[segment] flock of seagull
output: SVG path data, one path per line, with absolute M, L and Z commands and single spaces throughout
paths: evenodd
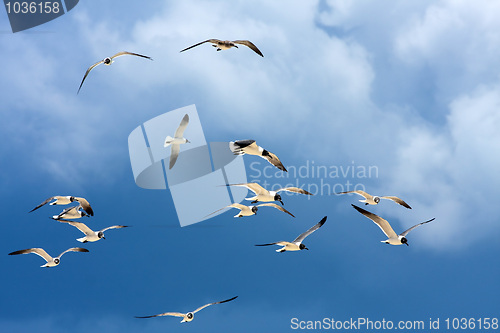
M 68 205 L 72 203 L 78 204 L 67 208 L 57 215 L 51 216 L 53 220 L 73 226 L 82 232 L 85 236 L 77 239 L 80 243 L 95 242 L 105 238 L 104 232 L 111 229 L 119 229 L 127 227 L 123 225 L 112 225 L 96 232 L 83 223 L 71 220 L 83 217 L 92 217 L 94 213 L 89 202 L 85 198 L 70 196 L 54 196 L 47 199 L 30 211 L 32 212 L 47 204 L 52 205 Z M 226 209 L 235 208 L 240 211 L 233 217 L 245 217 L 256 215 L 259 208 L 264 207 L 272 207 L 293 217 L 296 217 L 283 207 L 284 203 L 280 191 L 312 196 L 314 194 L 297 187 L 287 187 L 276 190 L 269 190 L 256 183 L 241 183 L 239 184 L 227 184 L 222 186 L 246 188 L 254 194 L 250 197 L 244 199 L 252 203 L 248 205 L 234 203 L 211 213 L 206 217 Z M 229 143 L 229 150 L 236 155 L 252 155 L 261 157 L 280 170 L 287 172 L 285 167 L 276 155 L 258 145 L 255 140 L 236 140 Z M 431 222 L 434 218 L 416 225 L 397 235 L 387 220 L 356 205 L 352 205 L 353 208 L 376 224 L 388 238 L 382 242 L 393 245 L 408 245 L 407 234 L 421 225 Z M 173 136 L 167 135 L 163 143 L 165 149 L 170 147 L 170 157 L 169 170 L 174 167 L 179 157 L 182 145 L 191 142 L 183 136 L 189 122 L 189 117 L 187 113 L 182 119 Z M 291 241 L 280 241 L 263 244 L 256 244 L 255 246 L 267 246 L 276 245 L 281 247 L 276 252 L 309 250 L 303 242 L 306 238 L 323 226 L 327 219 L 326 215 L 320 221 Z M 68 252 L 89 252 L 89 250 L 79 247 L 71 247 L 55 257 L 51 257 L 43 248 L 31 248 L 12 252 L 8 255 L 30 254 L 37 254 L 47 262 L 40 267 L 54 267 L 60 264 L 61 257 Z M 209 39 L 180 50 L 183 52 L 206 43 L 211 43 L 218 51 L 236 48 L 240 45 L 246 46 L 262 57 L 262 52 L 251 42 L 247 40 L 224 41 L 216 39 Z M 364 197 L 359 201 L 367 205 L 378 205 L 382 199 L 390 200 L 408 209 L 412 209 L 406 202 L 395 196 L 375 196 L 358 190 L 335 193 L 336 195 L 349 194 L 356 194 Z M 177 312 L 167 312 L 149 316 L 139 316 L 135 318 L 148 318 L 164 316 L 182 317 L 181 323 L 193 321 L 195 313 L 207 307 L 232 301 L 239 296 L 224 300 L 206 304 L 193 311 L 185 313 Z M 78 94 L 90 72 L 100 64 L 111 65 L 117 57 L 128 55 L 154 60 L 150 57 L 133 52 L 121 51 L 90 66 L 86 71 L 78 90 Z

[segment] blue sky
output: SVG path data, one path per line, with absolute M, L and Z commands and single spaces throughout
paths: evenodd
M 0 329 L 6 332 L 156 332 L 170 330 L 193 332 L 282 332 L 291 331 L 291 319 L 310 320 L 364 318 L 395 321 L 441 319 L 442 331 L 445 318 L 498 317 L 500 293 L 498 264 L 500 225 L 494 198 L 499 195 L 500 143 L 500 40 L 499 3 L 486 1 L 381 1 L 156 1 L 138 2 L 109 0 L 105 6 L 97 2 L 81 2 L 67 15 L 28 31 L 12 34 L 5 12 L 0 13 L 0 40 L 2 119 L 0 126 L 2 169 L 0 175 L 3 236 L 0 245 L 3 287 L 0 302 Z M 304 177 L 299 184 L 359 185 L 376 194 L 401 196 L 414 208 L 410 211 L 388 201 L 367 209 L 389 220 L 397 232 L 435 216 L 436 220 L 409 234 L 410 247 L 384 245 L 381 230 L 349 206 L 359 198 L 351 196 L 285 196 L 285 205 L 297 218 L 269 209 L 246 219 L 234 219 L 232 211 L 191 227 L 180 228 L 169 191 L 143 190 L 134 184 L 127 144 L 128 133 L 144 122 L 163 113 L 195 103 L 208 142 L 251 138 L 278 155 L 288 169 L 310 164 L 331 168 L 375 166 L 378 172 L 370 177 Z M 119 223 L 132 228 L 107 231 L 106 240 L 84 245 L 91 253 L 67 253 L 58 268 L 42 269 L 43 260 L 36 256 L 6 256 L 14 250 L 42 246 L 52 255 L 79 244 L 77 229 L 47 219 L 61 209 L 48 206 L 30 214 L 26 213 L 44 199 L 57 194 L 83 196 L 90 200 L 96 216 L 83 222 L 96 229 Z M 304 241 L 311 251 L 277 254 L 273 248 L 257 248 L 254 244 L 292 239 L 325 216 L 329 218 L 324 226 Z M 183 48 L 208 38 L 252 40 L 264 54 L 263 59 L 245 47 L 216 53 L 208 44 L 179 54 Z M 180 325 L 178 318 L 134 319 L 138 316 L 170 311 L 188 311 L 206 303 L 237 296 L 236 301 L 202 310 L 191 323 Z M 109 67 L 100 66 L 90 74 L 78 96 L 78 86 L 88 66 L 123 49 L 153 57 L 154 62 L 124 56 Z M 275 173 L 269 178 L 257 177 L 251 162 L 266 162 L 245 157 L 248 178 L 275 185 L 297 181 Z

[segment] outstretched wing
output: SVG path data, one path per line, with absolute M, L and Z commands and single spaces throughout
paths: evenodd
M 82 208 L 88 215 L 93 216 L 94 214 L 89 202 L 84 198 L 82 197 L 75 197 L 74 200 L 78 202 Z
M 48 262 L 53 260 L 53 258 L 49 255 L 47 253 L 44 249 L 40 248 L 31 248 L 29 249 L 28 249 L 16 251 L 9 253 L 9 255 L 13 255 L 26 254 L 33 253 L 38 255 L 44 259 Z
M 348 191 L 336 193 L 334 194 L 343 194 L 354 193 L 364 197 L 365 199 L 369 199 L 373 197 L 369 194 L 361 190 L 355 190 L 353 191 Z
M 125 228 L 129 226 L 117 225 L 113 225 L 115 226 L 110 226 L 101 230 L 100 231 L 100 232 L 104 232 L 111 229 L 114 229 Z
M 125 55 L 131 55 L 141 57 L 148 59 L 153 60 L 151 57 L 135 53 L 125 51 L 121 51 L 112 56 L 111 59 L 113 59 L 120 56 Z
M 86 78 L 92 69 L 101 64 L 105 61 L 103 60 L 102 60 L 98 62 L 89 67 L 86 72 L 82 80 L 77 93 L 78 94 Z
M 406 202 L 399 198 L 395 196 L 382 196 L 381 199 L 386 199 L 391 200 L 409 209 L 412 209 Z
M 235 297 L 222 301 L 210 303 L 205 305 L 198 308 L 194 311 L 192 312 L 193 314 L 207 307 L 212 305 L 219 304 L 231 301 L 237 298 L 239 296 L 235 296 Z
M 57 258 L 61 258 L 65 253 L 70 252 L 88 252 L 90 251 L 84 248 L 76 247 L 72 248 L 70 248 L 60 254 Z
M 67 223 L 75 227 L 81 231 L 83 233 L 88 236 L 93 235 L 94 233 L 94 231 L 92 230 L 87 226 L 83 223 L 69 220 L 57 220 L 62 223 Z
M 233 41 L 233 43 L 238 44 L 244 45 L 248 47 L 254 51 L 255 52 L 262 57 L 264 57 L 260 50 L 251 42 L 247 40 L 235 40 L 237 41 Z
M 185 314 L 177 312 L 165 312 L 160 314 L 149 316 L 135 316 L 135 318 L 149 318 L 163 316 L 167 316 L 184 317 L 185 315 Z
M 217 39 L 209 39 L 188 47 L 180 51 L 181 52 L 183 52 L 190 49 L 200 45 L 208 42 L 216 44 L 221 41 Z
M 297 187 L 286 187 L 288 188 L 284 188 L 277 190 L 277 192 L 284 191 L 292 192 L 302 194 L 309 195 L 313 195 L 313 194 L 307 191 Z
M 390 225 L 388 221 L 384 219 L 377 215 L 363 209 L 355 205 L 351 204 L 356 210 L 365 216 L 370 219 L 376 224 L 377 224 L 387 237 L 392 238 L 397 238 L 397 234 L 395 233 L 393 229 Z
M 180 145 L 178 144 L 172 144 L 171 147 L 171 153 L 170 158 L 169 169 L 173 169 L 172 168 L 175 164 L 179 154 L 180 150 Z
M 275 166 L 279 169 L 283 171 L 287 172 L 286 168 L 283 165 L 278 157 L 274 154 L 266 150 L 264 150 L 262 154 L 262 157 L 268 160 L 271 164 Z
M 326 222 L 327 218 L 327 216 L 326 215 L 323 219 L 308 230 L 297 237 L 293 242 L 294 243 L 302 243 L 303 240 L 312 233 L 318 229 Z
M 236 186 L 245 187 L 253 192 L 257 195 L 266 194 L 269 192 L 257 183 L 241 183 L 239 184 L 227 184 L 227 186 Z
M 272 203 L 265 203 L 257 205 L 257 207 L 264 206 L 268 206 L 273 207 L 279 210 L 288 214 L 293 217 L 295 217 L 294 215 L 282 207 L 276 204 Z
M 432 221 L 436 219 L 434 218 L 433 218 L 429 220 L 418 224 L 413 226 L 400 234 L 400 236 L 401 236 L 405 237 L 409 232 L 418 227 L 421 225 L 431 222 Z
M 174 137 L 177 138 L 182 138 L 183 136 L 183 134 L 189 122 L 189 118 L 188 114 L 186 114 L 181 121 L 181 122 L 175 133 Z
M 34 208 L 30 211 L 28 212 L 32 212 L 36 210 L 53 200 L 56 197 L 51 197 L 47 199 L 43 202 Z

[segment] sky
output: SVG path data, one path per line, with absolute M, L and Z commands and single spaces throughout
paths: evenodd
M 2 234 L 0 264 L 3 268 L 0 325 L 1 332 L 250 332 L 300 332 L 293 322 L 366 318 L 372 321 L 424 321 L 424 329 L 405 329 L 409 332 L 430 331 L 429 320 L 440 320 L 440 331 L 446 331 L 446 318 L 499 318 L 500 297 L 498 256 L 500 252 L 500 223 L 494 198 L 500 196 L 500 111 L 500 3 L 489 1 L 226 1 L 109 1 L 105 4 L 82 0 L 72 11 L 46 24 L 13 35 L 5 12 L 0 9 L 1 115 L 0 127 Z M 136 127 L 157 116 L 195 103 L 208 143 L 252 139 L 278 156 L 289 171 L 286 175 L 255 156 L 245 156 L 247 179 L 274 187 L 293 184 L 314 192 L 314 196 L 284 195 L 285 206 L 296 218 L 267 207 L 256 216 L 234 219 L 235 209 L 198 224 L 181 228 L 169 190 L 146 190 L 135 185 L 127 144 L 128 136 Z M 48 219 L 61 211 L 60 205 L 27 212 L 53 194 L 87 197 L 96 215 L 81 221 L 98 230 L 116 223 L 130 228 L 106 231 L 106 240 L 82 245 L 75 240 L 83 235 L 73 227 Z M 360 197 L 331 193 L 356 188 L 375 194 L 399 196 L 412 206 L 412 211 L 388 201 L 364 208 L 387 219 L 398 233 L 424 220 L 436 219 L 408 234 L 409 247 L 381 244 L 385 237 L 378 227 L 351 207 Z M 327 223 L 304 241 L 310 251 L 275 253 L 276 247 L 254 247 L 258 244 L 293 239 L 327 215 Z M 65 254 L 57 268 L 40 268 L 44 260 L 34 255 L 8 256 L 11 251 L 40 246 L 53 256 L 73 246 L 83 246 L 91 252 Z M 217 52 L 208 43 L 179 54 L 181 49 L 210 38 L 251 40 L 264 54 L 263 59 L 246 47 Z M 170 311 L 188 312 L 204 304 L 234 297 L 238 299 L 197 312 L 194 322 L 179 324 L 180 317 L 133 318 Z M 77 96 L 78 87 L 87 68 L 101 59 L 124 50 L 151 56 L 154 61 L 123 56 L 111 66 L 99 66 L 91 72 Z

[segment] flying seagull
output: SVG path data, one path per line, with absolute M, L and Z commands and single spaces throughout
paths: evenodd
M 318 229 L 327 221 L 327 215 L 322 220 L 305 232 L 301 234 L 292 242 L 282 241 L 273 243 L 265 244 L 259 244 L 254 246 L 262 246 L 279 245 L 283 247 L 275 251 L 277 252 L 294 251 L 304 250 L 303 249 L 309 250 L 302 242 L 305 238 Z
M 88 214 L 92 216 L 94 214 L 92 209 L 89 203 L 86 199 L 81 197 L 67 196 L 54 196 L 47 199 L 43 202 L 31 210 L 30 212 L 32 212 L 49 203 L 49 205 L 66 205 L 73 202 L 78 202 L 84 211 Z
M 70 252 L 90 252 L 86 249 L 78 247 L 73 247 L 75 248 L 70 248 L 63 252 L 58 256 L 54 258 L 47 254 L 47 253 L 44 249 L 40 248 L 33 248 L 22 250 L 17 251 L 9 253 L 9 255 L 13 255 L 26 254 L 33 253 L 38 255 L 47 261 L 47 263 L 39 267 L 53 267 L 59 265 L 60 261 L 60 259 L 65 253 Z
M 206 216 L 209 216 L 221 210 L 228 208 L 236 208 L 240 210 L 240 212 L 236 215 L 233 217 L 242 217 L 247 216 L 256 215 L 259 207 L 266 206 L 272 207 L 290 215 L 290 216 L 295 217 L 294 215 L 282 207 L 276 204 L 272 203 L 266 203 L 254 206 L 248 206 L 237 203 L 233 203 L 233 204 L 227 206 L 212 213 Z
M 171 136 L 167 136 L 164 143 L 164 147 L 171 145 L 171 153 L 170 158 L 169 169 L 172 169 L 178 157 L 180 150 L 180 144 L 190 143 L 190 141 L 184 138 L 183 134 L 189 122 L 189 117 L 186 113 L 175 133 L 173 139 Z
M 110 57 L 107 57 L 100 61 L 94 64 L 88 68 L 83 78 L 77 93 L 78 94 L 86 78 L 92 69 L 101 64 L 110 65 L 114 62 L 114 58 L 124 55 L 131 55 L 140 57 L 145 58 L 150 60 L 154 60 L 151 57 L 135 53 L 128 52 L 126 51 L 121 51 L 123 52 L 119 52 L 114 55 Z
M 284 191 L 298 193 L 308 195 L 314 195 L 300 188 L 294 187 L 288 187 L 279 189 L 275 191 L 269 191 L 267 190 L 257 183 L 242 183 L 240 184 L 228 184 L 225 186 L 236 186 L 245 187 L 255 193 L 255 196 L 249 198 L 245 198 L 245 200 L 249 200 L 253 204 L 259 202 L 279 201 L 283 206 L 284 204 L 281 197 L 278 192 Z
M 56 215 L 52 216 L 52 219 L 56 220 L 65 219 L 80 218 L 84 216 L 90 217 L 89 216 L 84 210 L 81 210 L 81 206 L 79 205 L 77 206 L 69 207 L 65 209 L 58 215 Z
M 366 204 L 364 205 L 377 205 L 380 201 L 380 199 L 386 199 L 391 200 L 409 209 L 412 209 L 406 202 L 399 198 L 395 196 L 373 196 L 361 190 L 353 190 L 355 191 L 350 191 L 335 193 L 336 194 L 343 194 L 354 193 L 366 198 L 358 201 L 363 202 Z
M 434 220 L 435 218 L 429 220 L 415 225 L 398 235 L 394 231 L 388 221 L 382 218 L 355 205 L 352 205 L 356 210 L 365 216 L 370 219 L 379 226 L 379 227 L 384 233 L 388 238 L 387 240 L 381 242 L 393 245 L 399 245 L 406 244 L 408 247 L 409 245 L 407 242 L 406 235 L 411 231 L 419 226 L 430 222 Z
M 88 227 L 88 226 L 83 223 L 74 221 L 66 220 L 59 220 L 60 222 L 67 223 L 75 227 L 85 234 L 85 237 L 79 238 L 76 240 L 83 243 L 90 242 L 95 242 L 101 239 L 101 238 L 105 239 L 104 234 L 104 232 L 110 229 L 115 229 L 124 228 L 128 226 L 118 225 L 111 226 L 103 229 L 99 231 L 94 231 Z
M 186 48 L 179 52 L 183 52 L 190 49 L 200 45 L 208 42 L 213 44 L 212 46 L 216 47 L 218 51 L 225 50 L 229 49 L 233 47 L 238 48 L 237 44 L 244 45 L 248 47 L 262 57 L 263 57 L 263 55 L 259 49 L 251 42 L 247 40 L 224 41 L 216 39 L 209 39 Z
M 229 145 L 231 151 L 236 155 L 242 155 L 246 154 L 259 156 L 265 159 L 270 163 L 278 168 L 283 171 L 287 172 L 286 168 L 283 165 L 277 156 L 261 147 L 256 144 L 255 140 L 240 140 L 238 141 L 230 142 Z
M 137 316 L 134 318 L 149 318 L 163 316 L 170 316 L 181 317 L 183 318 L 181 322 L 181 323 L 185 322 L 189 322 L 193 320 L 194 318 L 194 314 L 199 311 L 209 306 L 223 303 L 231 301 L 237 298 L 239 296 L 235 296 L 235 297 L 222 301 L 210 303 L 207 304 L 202 306 L 191 312 L 186 313 L 172 312 L 167 312 L 155 315 L 149 316 Z

